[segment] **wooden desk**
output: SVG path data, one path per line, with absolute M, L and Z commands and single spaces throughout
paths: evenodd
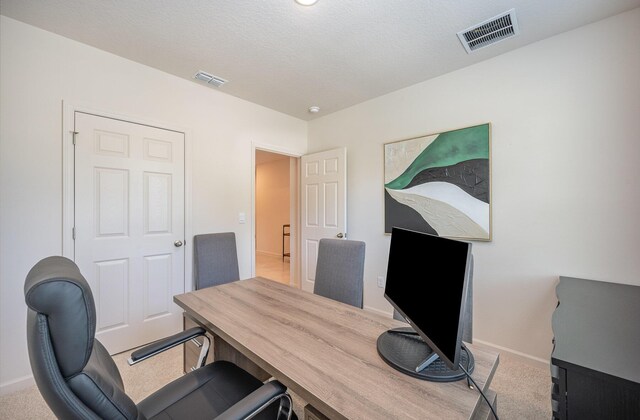
M 481 398 L 477 390 L 469 389 L 464 380 L 451 383 L 439 383 L 423 381 L 404 375 L 387 365 L 377 354 L 376 341 L 380 334 L 389 328 L 407 325 L 395 320 L 261 278 L 254 278 L 196 291 L 174 297 L 174 301 L 185 310 L 187 315 L 215 334 L 215 357 L 242 363 L 243 356 L 255 366 L 249 370 L 255 373 L 255 367 L 276 378 L 323 414 L 332 419 L 382 419 L 403 418 L 426 419 L 470 419 L 479 410 Z M 480 387 L 487 391 L 498 363 L 497 353 L 477 345 L 468 345 L 475 357 L 476 366 L 473 376 Z M 243 355 L 236 357 L 228 354 L 229 347 Z

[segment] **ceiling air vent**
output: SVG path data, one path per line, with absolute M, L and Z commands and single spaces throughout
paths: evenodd
M 474 26 L 462 31 L 457 34 L 465 49 L 469 53 L 514 36 L 519 34 L 519 29 L 515 13 L 515 9 L 510 10 Z
M 221 78 L 210 74 L 203 71 L 199 71 L 194 77 L 195 79 L 200 80 L 216 87 L 219 87 L 228 82 L 227 81 L 227 80 Z

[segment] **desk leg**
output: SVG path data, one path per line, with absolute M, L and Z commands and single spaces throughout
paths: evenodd
M 220 337 L 207 330 L 207 334 L 211 340 L 211 346 L 209 354 L 207 358 L 207 364 L 211 363 L 216 360 L 224 360 L 229 361 L 237 365 L 253 375 L 263 382 L 271 378 L 269 374 L 239 352 Z M 196 364 L 200 351 L 191 341 L 184 344 L 183 357 L 183 369 L 185 373 L 189 373 Z M 196 326 L 205 327 L 189 317 L 188 315 L 184 314 L 184 330 Z
M 472 418 L 474 420 L 496 420 L 492 413 L 485 400 L 480 396 L 481 402 L 480 406 Z M 495 391 L 488 389 L 485 393 L 488 399 L 491 403 L 495 410 L 498 411 L 497 402 L 497 395 Z
M 200 352 L 200 348 L 196 346 L 193 342 L 189 341 L 183 345 L 183 372 L 186 373 L 190 372 L 196 367 Z M 185 313 L 183 316 L 183 328 L 184 330 L 201 325 L 191 318 Z M 207 336 L 209 337 L 211 346 L 207 357 L 206 364 L 213 362 L 213 338 L 211 333 L 207 332 Z M 196 341 L 202 342 L 203 338 L 197 338 Z
M 263 382 L 271 378 L 271 375 L 265 371 L 233 347 L 220 337 L 214 334 L 214 360 L 225 360 L 233 363 L 245 370 Z
M 325 416 L 312 406 L 308 403 L 304 408 L 304 420 L 329 420 L 329 418 Z

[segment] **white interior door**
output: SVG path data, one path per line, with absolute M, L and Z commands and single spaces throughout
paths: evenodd
M 346 147 L 307 155 L 301 158 L 301 257 L 302 289 L 312 292 L 314 287 L 318 245 L 319 240 L 323 238 L 345 238 L 347 233 L 346 166 Z
M 97 312 L 97 336 L 111 354 L 130 349 L 181 330 L 181 310 L 171 301 L 174 294 L 184 293 L 184 266 L 185 262 L 184 239 L 184 134 L 176 132 L 84 113 L 76 112 L 75 117 L 75 259 L 81 271 L 91 285 Z

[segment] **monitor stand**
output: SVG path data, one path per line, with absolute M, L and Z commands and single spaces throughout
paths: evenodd
M 460 369 L 452 369 L 447 366 L 419 335 L 416 331 L 409 327 L 390 329 L 380 335 L 377 341 L 377 351 L 384 361 L 394 368 L 408 375 L 425 380 L 441 382 L 448 382 L 455 381 L 465 378 L 466 374 Z M 474 359 L 472 354 L 463 343 L 460 356 L 460 362 L 470 374 L 474 368 Z

